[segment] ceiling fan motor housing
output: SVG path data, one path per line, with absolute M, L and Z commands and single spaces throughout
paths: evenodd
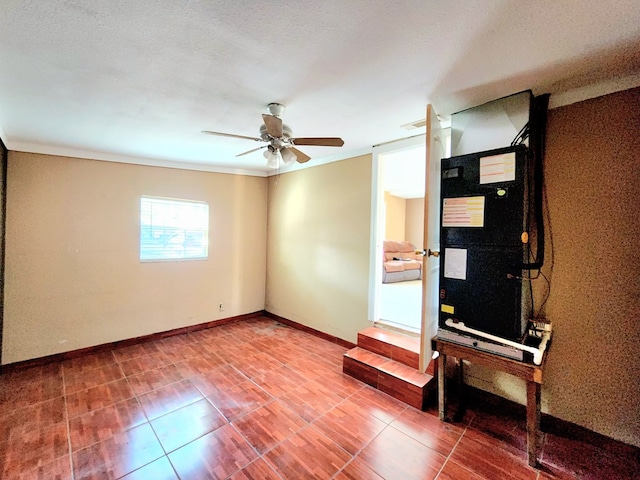
M 284 124 L 282 126 L 282 135 L 281 140 L 288 142 L 292 135 L 292 129 L 288 125 Z M 267 127 L 263 124 L 260 128 L 260 137 L 263 141 L 268 142 L 274 139 L 267 131 Z
M 281 104 L 277 103 L 271 103 L 268 105 L 268 109 L 271 115 L 278 117 L 284 112 L 285 108 L 285 106 Z

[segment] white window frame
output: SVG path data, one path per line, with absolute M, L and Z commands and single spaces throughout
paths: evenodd
M 190 200 L 142 195 L 140 199 L 140 213 L 139 258 L 141 262 L 167 262 L 199 260 L 204 260 L 208 259 L 209 206 L 206 202 Z

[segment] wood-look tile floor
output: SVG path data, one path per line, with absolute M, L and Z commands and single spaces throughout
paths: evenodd
M 424 413 L 342 374 L 342 355 L 347 349 L 268 319 L 260 318 L 89 355 L 64 362 L 6 373 L 0 377 L 0 479 L 227 479 L 389 479 L 532 479 L 611 479 L 640 478 L 640 463 L 637 450 L 590 444 L 561 435 L 543 434 L 541 470 L 527 466 L 524 417 L 503 408 L 473 405 L 459 423 L 440 423 L 434 404 Z

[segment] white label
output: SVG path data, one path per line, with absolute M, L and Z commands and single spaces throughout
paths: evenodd
M 448 278 L 466 280 L 467 258 L 467 249 L 445 248 L 444 277 Z
M 515 181 L 515 164 L 516 157 L 515 152 L 507 153 L 480 158 L 480 184 L 484 184 L 511 181 Z
M 485 196 L 477 196 L 475 197 L 469 197 L 447 198 L 443 199 L 443 218 L 442 227 L 484 227 L 484 222 Z

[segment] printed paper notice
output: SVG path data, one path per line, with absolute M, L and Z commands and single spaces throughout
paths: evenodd
M 484 227 L 484 222 L 485 196 L 477 196 L 475 197 L 469 197 L 447 198 L 443 199 L 443 216 L 442 227 Z
M 467 258 L 467 249 L 445 248 L 444 277 L 448 278 L 466 280 Z
M 509 153 L 501 154 L 480 158 L 480 184 L 484 184 L 509 181 L 515 181 L 515 168 L 516 160 L 515 152 L 511 152 Z

